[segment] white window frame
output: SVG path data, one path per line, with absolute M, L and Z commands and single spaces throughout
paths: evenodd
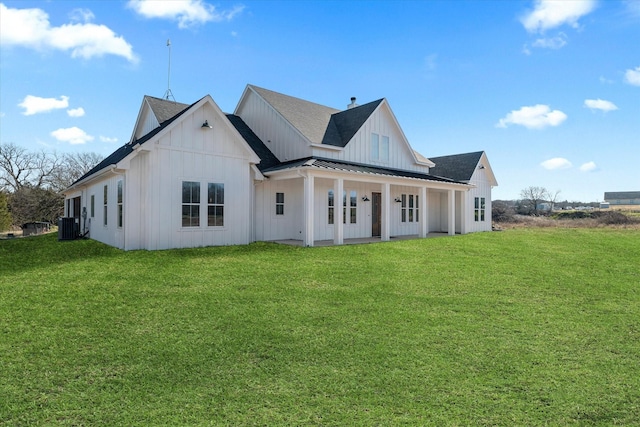
M 207 183 L 207 227 L 224 227 L 224 203 L 225 199 L 224 188 L 224 183 Z M 212 187 L 216 189 L 213 194 L 211 193 Z M 212 208 L 215 213 L 211 215 Z M 222 214 L 218 214 L 219 211 Z

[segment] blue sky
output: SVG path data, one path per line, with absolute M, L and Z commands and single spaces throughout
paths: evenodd
M 428 157 L 485 150 L 499 182 L 494 199 L 516 199 L 524 187 L 542 186 L 570 201 L 601 201 L 604 191 L 640 191 L 640 0 L 414 1 L 240 1 L 236 2 L 182 1 L 1 1 L 0 7 L 0 140 L 32 149 L 63 152 L 88 151 L 107 155 L 129 140 L 143 95 L 163 97 L 167 89 L 169 49 L 165 43 L 171 39 L 171 90 L 177 102 L 192 103 L 209 93 L 223 110 L 232 113 L 247 83 L 337 108 L 345 108 L 353 95 L 360 104 L 386 97 L 413 148 Z

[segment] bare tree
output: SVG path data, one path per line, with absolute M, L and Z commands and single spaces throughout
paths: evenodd
M 536 216 L 538 213 L 538 207 L 541 202 L 549 201 L 551 197 L 549 191 L 543 187 L 531 186 L 522 190 L 520 194 L 522 201 L 523 201 L 529 204 L 528 211 Z M 559 192 L 555 194 L 557 198 Z
M 61 192 L 103 160 L 101 155 L 94 153 L 71 153 L 59 155 L 55 152 L 49 153 L 43 151 L 33 152 L 12 143 L 0 144 L 0 192 L 7 193 L 7 207 L 16 225 L 31 221 L 47 221 L 52 222 L 63 213 L 63 199 Z
M 60 157 L 55 153 L 47 153 L 43 151 L 37 152 L 31 152 L 12 143 L 0 144 L 0 188 L 12 192 L 18 191 L 21 188 L 27 186 L 38 188 L 46 187 L 48 181 L 54 172 L 60 165 Z
M 556 192 L 552 195 L 550 192 L 549 195 L 549 200 L 548 200 L 551 205 L 551 210 L 553 211 L 555 207 L 556 203 L 558 203 L 558 199 L 561 192 L 560 190 L 556 190 Z
M 61 191 L 68 187 L 79 178 L 84 175 L 103 160 L 103 156 L 96 153 L 88 152 L 81 152 L 79 153 L 67 153 L 63 155 L 60 163 L 56 169 L 52 174 L 49 181 L 50 187 L 57 191 Z

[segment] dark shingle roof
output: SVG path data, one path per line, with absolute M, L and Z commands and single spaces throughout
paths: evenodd
M 380 167 L 376 167 L 364 164 L 340 161 L 316 157 L 308 157 L 306 158 L 282 163 L 279 165 L 262 171 L 266 173 L 289 169 L 294 169 L 300 167 L 309 167 L 351 172 L 390 176 L 419 179 L 442 182 L 465 184 L 445 177 L 411 171 Z
M 384 99 L 380 99 L 375 101 L 332 114 L 324 135 L 321 144 L 345 147 L 351 139 L 380 104 Z
M 479 151 L 477 152 L 429 158 L 436 166 L 429 169 L 429 174 L 449 178 L 458 181 L 466 182 L 470 180 L 474 172 L 483 153 L 483 151 Z
M 157 119 L 159 124 L 161 124 L 167 120 L 169 120 L 189 106 L 190 105 L 145 95 L 144 99 L 147 101 Z
M 261 160 L 258 167 L 261 171 L 268 168 L 274 167 L 280 164 L 280 162 L 277 158 L 260 139 L 247 125 L 239 116 L 232 114 L 226 114 L 226 116 L 232 124 L 238 131 L 251 148 Z
M 629 191 L 627 192 L 605 192 L 604 195 L 604 199 L 607 200 L 612 200 L 635 199 L 640 199 L 640 191 Z
M 262 88 L 252 85 L 248 85 L 266 101 L 286 120 L 293 126 L 312 143 L 320 144 L 321 142 L 332 114 L 339 112 L 339 110 Z

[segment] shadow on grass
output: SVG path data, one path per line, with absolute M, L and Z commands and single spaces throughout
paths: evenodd
M 0 270 L 4 273 L 14 273 L 32 269 L 41 268 L 57 264 L 75 262 L 83 259 L 99 257 L 113 257 L 118 255 L 120 251 L 98 242 L 88 240 L 58 241 L 56 232 L 44 235 L 34 236 L 25 238 L 0 241 Z
M 306 249 L 270 243 L 260 242 L 244 245 L 150 251 L 131 251 L 127 252 L 90 239 L 82 239 L 67 241 L 59 241 L 55 233 L 43 235 L 0 241 L 0 270 L 5 274 L 17 273 L 37 269 L 76 263 L 85 260 L 98 261 L 106 263 L 113 262 L 132 262 L 153 259 L 160 263 L 180 263 L 186 259 L 208 257 L 206 258 L 227 257 L 241 258 L 245 256 L 255 257 L 258 253 L 271 258 L 275 254 L 300 252 Z

